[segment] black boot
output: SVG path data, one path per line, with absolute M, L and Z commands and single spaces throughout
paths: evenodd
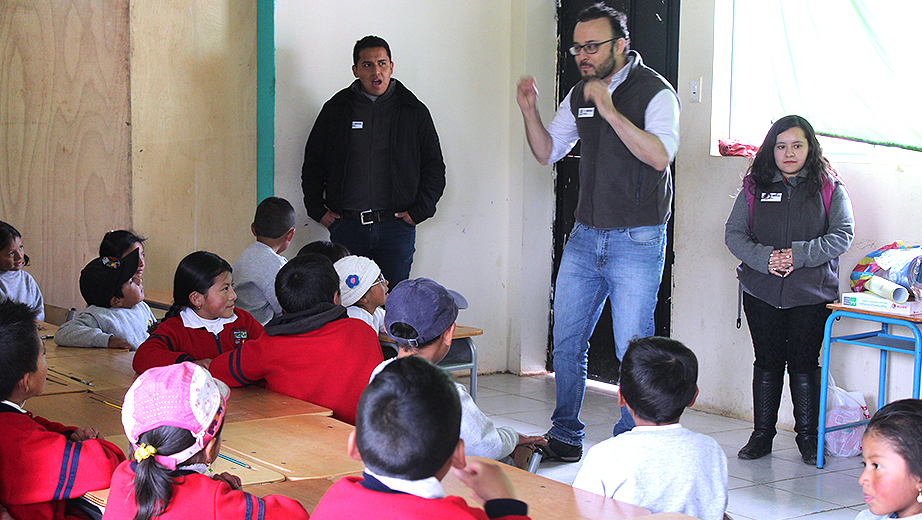
M 819 406 L 821 369 L 817 367 L 814 371 L 807 373 L 789 373 L 790 383 L 794 412 L 796 439 L 796 443 L 803 459 L 806 464 L 815 465 L 817 460 Z
M 753 371 L 753 384 L 754 431 L 748 442 L 738 453 L 738 458 L 748 460 L 760 458 L 772 452 L 772 440 L 776 433 L 775 427 L 783 388 L 783 372 L 769 372 L 754 366 Z

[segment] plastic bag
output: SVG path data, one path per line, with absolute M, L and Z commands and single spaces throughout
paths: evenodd
M 827 396 L 826 428 L 870 419 L 870 414 L 863 395 L 860 391 L 847 391 L 835 385 L 833 377 L 829 373 L 829 382 Z M 842 457 L 851 457 L 861 453 L 861 443 L 863 435 L 866 429 L 866 425 L 825 433 L 825 452 L 831 455 Z

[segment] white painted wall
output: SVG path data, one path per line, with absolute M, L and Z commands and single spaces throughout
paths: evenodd
M 447 186 L 434 217 L 418 227 L 417 250 L 411 276 L 428 276 L 465 295 L 472 306 L 460 314 L 459 323 L 483 328 L 484 336 L 477 341 L 481 372 L 509 370 L 530 372 L 543 371 L 547 336 L 553 197 L 552 169 L 538 166 L 527 149 L 513 89 L 518 78 L 528 70 L 545 88 L 546 114 L 553 112 L 554 59 L 556 40 L 555 4 L 552 0 L 499 2 L 486 0 L 415 2 L 340 0 L 277 0 L 276 5 L 276 194 L 291 199 L 306 227 L 300 227 L 290 252 L 292 256 L 305 242 L 328 237 L 326 230 L 305 215 L 300 184 L 304 144 L 323 102 L 352 81 L 352 48 L 356 40 L 370 33 L 384 37 L 391 46 L 395 76 L 406 85 L 431 109 L 447 166 Z
M 713 65 L 726 50 L 724 25 L 719 22 L 715 33 L 715 12 L 730 13 L 725 0 L 703 0 L 682 4 L 678 92 L 682 98 L 681 143 L 677 158 L 676 203 L 676 262 L 674 276 L 672 336 L 685 342 L 698 354 L 700 365 L 698 407 L 751 419 L 751 381 L 752 347 L 744 319 L 742 330 L 736 330 L 737 290 L 734 269 L 738 263 L 723 244 L 723 226 L 747 164 L 747 159 L 710 156 L 710 149 L 719 136 L 710 133 L 712 105 L 719 109 L 720 99 L 713 96 L 716 73 L 720 85 L 721 70 Z M 899 238 L 912 245 L 922 242 L 922 230 L 918 224 L 922 211 L 916 201 L 922 185 L 922 167 L 918 164 L 860 164 L 839 162 L 831 158 L 847 185 L 853 204 L 856 223 L 856 238 L 850 250 L 840 259 L 840 286 L 843 291 L 848 289 L 848 273 L 865 254 Z M 850 390 L 863 390 L 873 411 L 877 409 L 877 350 L 837 345 L 833 347 L 831 370 L 840 386 Z M 892 356 L 890 373 L 890 399 L 909 397 L 911 393 L 911 356 Z M 703 103 L 689 103 L 689 80 L 704 77 Z M 789 426 L 792 422 L 789 396 L 786 390 L 780 419 Z M 834 333 L 860 330 L 852 323 L 840 320 L 834 327 Z
M 546 345 L 553 203 L 551 169 L 536 164 L 527 148 L 513 89 L 518 77 L 526 73 L 537 76 L 545 122 L 552 118 L 556 33 L 554 0 L 393 2 L 389 1 L 277 0 L 276 5 L 277 92 L 276 125 L 276 194 L 292 199 L 302 222 L 308 221 L 301 203 L 300 174 L 304 143 L 322 103 L 351 81 L 351 49 L 356 39 L 371 33 L 385 37 L 392 47 L 396 77 L 407 84 L 430 108 L 439 132 L 448 170 L 448 185 L 435 217 L 420 226 L 412 276 L 430 276 L 468 296 L 473 308 L 462 312 L 460 322 L 485 329 L 484 337 L 478 341 L 481 371 L 542 371 Z M 737 263 L 723 245 L 723 225 L 747 161 L 709 155 L 717 135 L 711 135 L 715 54 L 715 4 L 726 0 L 704 0 L 682 3 L 679 90 L 683 102 L 676 188 L 676 260 L 674 280 L 672 335 L 696 350 L 701 365 L 698 407 L 751 419 L 751 345 L 745 322 L 741 331 L 735 328 L 737 297 L 734 269 Z M 914 196 L 922 187 L 922 169 L 919 165 L 837 164 L 854 201 L 857 235 L 852 249 L 841 259 L 844 274 L 866 253 L 899 237 L 912 244 L 922 242 L 922 231 L 917 224 L 922 214 Z M 841 386 L 862 391 L 876 403 L 876 351 L 839 346 L 835 351 L 831 367 Z M 890 398 L 907 397 L 911 390 L 911 368 L 907 356 L 893 356 Z M 314 221 L 300 229 L 291 254 L 309 241 L 327 236 Z M 688 80 L 704 77 L 704 102 L 688 103 Z M 790 424 L 790 404 L 786 393 L 781 420 Z M 852 323 L 839 323 L 835 331 L 856 330 Z

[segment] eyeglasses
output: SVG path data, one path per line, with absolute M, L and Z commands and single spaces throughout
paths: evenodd
M 592 42 L 581 45 L 573 44 L 569 49 L 570 54 L 575 56 L 579 55 L 580 51 L 584 49 L 587 54 L 594 54 L 598 52 L 600 45 L 617 40 L 619 38 L 613 38 L 608 40 L 600 42 Z
M 375 281 L 372 285 L 372 287 L 375 285 L 387 283 L 387 282 L 383 274 L 379 274 L 379 275 Z

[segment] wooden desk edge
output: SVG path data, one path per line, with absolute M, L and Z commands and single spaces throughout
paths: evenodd
M 877 311 L 873 310 L 863 309 L 847 306 L 841 303 L 837 302 L 833 303 L 827 304 L 827 308 L 833 311 L 843 311 L 872 316 L 883 317 L 915 323 L 922 323 L 922 314 L 917 314 L 907 315 Z

